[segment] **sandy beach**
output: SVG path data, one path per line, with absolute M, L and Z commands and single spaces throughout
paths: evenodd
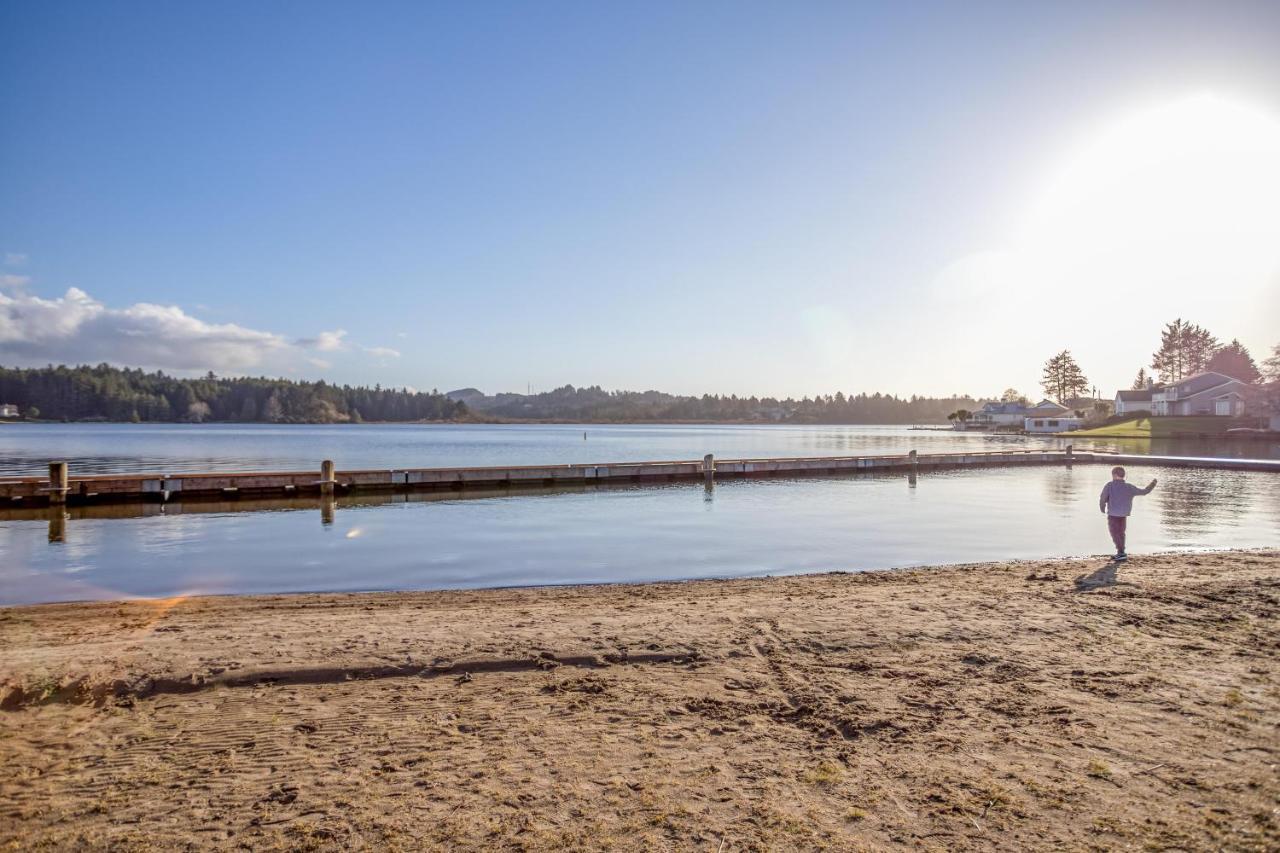
M 199 598 L 0 609 L 0 847 L 15 849 L 606 849 L 627 850 L 1092 849 L 1273 850 L 1280 846 L 1280 550 L 1137 556 L 1110 578 L 1102 559 L 1011 563 L 751 580 L 483 591 Z

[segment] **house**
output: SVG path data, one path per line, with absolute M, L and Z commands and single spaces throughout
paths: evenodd
M 1114 409 L 1116 415 L 1121 415 L 1141 413 L 1148 414 L 1152 413 L 1152 399 L 1155 388 L 1149 387 L 1143 389 L 1118 391 L 1115 398 Z
M 1026 418 L 1028 409 L 1024 402 L 989 402 L 984 404 L 982 408 L 975 412 L 968 424 L 975 427 L 991 427 L 1003 425 L 1014 426 L 1020 426 Z
M 1053 433 L 1064 432 L 1079 429 L 1083 423 L 1083 419 L 1070 413 L 1051 416 L 1027 417 L 1024 422 L 1024 430 L 1029 433 Z
M 1026 418 L 1034 418 L 1057 417 L 1065 416 L 1069 417 L 1074 416 L 1074 411 L 1065 406 L 1046 398 L 1042 400 L 1034 406 L 1026 410 L 1025 415 Z
M 17 406 L 12 404 L 0 404 L 0 418 L 15 418 L 19 417 L 19 410 Z
M 1245 398 L 1250 387 L 1248 383 L 1214 371 L 1206 371 L 1152 391 L 1151 414 L 1159 416 L 1189 416 L 1204 415 L 1239 416 L 1245 414 Z

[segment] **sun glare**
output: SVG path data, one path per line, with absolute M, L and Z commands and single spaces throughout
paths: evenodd
M 1036 267 L 1110 282 L 1112 286 L 1160 285 L 1166 287 L 1234 284 L 1238 287 L 1261 286 L 1280 269 L 1280 120 L 1250 105 L 1211 95 L 1198 95 L 1139 113 L 1108 128 L 1067 159 L 1049 181 L 1025 221 L 1021 250 Z

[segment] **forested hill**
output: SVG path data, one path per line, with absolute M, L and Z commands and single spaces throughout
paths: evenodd
M 488 396 L 473 388 L 447 392 L 449 398 L 466 403 L 473 413 L 489 418 L 610 422 L 676 422 L 687 421 L 876 424 L 945 423 L 948 414 L 961 408 L 976 409 L 979 403 L 969 396 L 938 398 L 912 396 L 908 398 L 874 393 L 821 395 L 804 399 L 708 395 L 680 396 L 657 391 L 607 391 L 598 386 L 578 388 L 568 385 L 550 391 L 529 395 L 506 393 Z
M 379 421 L 449 420 L 467 416 L 467 406 L 434 392 L 329 385 L 324 382 L 302 382 L 263 378 L 224 378 L 211 375 L 198 379 L 185 379 L 134 369 L 122 369 L 106 365 L 20 369 L 0 367 L 0 403 L 16 404 L 25 416 L 49 420 L 170 421 L 194 422 L 213 421 L 324 423 Z
M 743 422 L 899 424 L 904 423 L 945 423 L 948 412 L 978 406 L 971 397 L 898 397 L 884 394 L 826 395 L 803 399 L 709 395 L 681 396 L 655 391 L 607 391 L 597 386 L 577 388 L 571 385 L 532 395 L 510 394 L 486 395 L 474 389 L 437 393 L 261 378 L 206 377 L 190 379 L 104 365 L 26 369 L 0 367 L 0 403 L 16 404 L 25 417 L 44 420 L 94 420 L 150 422 L 200 422 L 355 423 L 366 421 L 484 420 L 499 421 L 526 420 L 584 422 Z

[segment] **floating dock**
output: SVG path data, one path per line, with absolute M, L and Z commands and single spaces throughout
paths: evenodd
M 899 471 L 908 473 L 999 466 L 1088 464 L 1092 463 L 1150 465 L 1280 472 L 1280 459 L 1242 459 L 1078 452 L 1069 447 L 1063 450 L 998 451 L 981 453 L 884 455 L 748 459 L 716 459 L 710 454 L 699 460 L 493 467 L 338 470 L 331 461 L 322 461 L 318 471 L 102 474 L 75 476 L 66 462 L 51 462 L 49 477 L 0 478 L 0 506 L 27 506 L 144 501 L 217 500 L 362 493 L 383 491 L 462 490 L 473 488 L 541 487 L 584 483 L 597 484 L 697 480 L 711 481 L 745 477 L 792 477 Z

